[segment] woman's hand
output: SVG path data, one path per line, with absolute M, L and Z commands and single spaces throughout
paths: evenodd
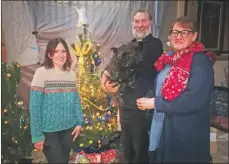
M 41 151 L 43 150 L 44 142 L 45 141 L 42 141 L 34 143 L 34 146 L 36 150 Z
M 75 140 L 78 136 L 80 134 L 81 126 L 76 126 L 73 131 L 72 134 L 73 136 L 74 134 L 73 141 L 74 143 Z
M 142 110 L 151 109 L 153 109 L 155 106 L 155 98 L 140 98 L 136 100 L 138 108 Z

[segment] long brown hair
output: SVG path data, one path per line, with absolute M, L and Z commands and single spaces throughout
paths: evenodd
M 45 55 L 45 59 L 43 64 L 41 65 L 44 66 L 46 69 L 53 68 L 54 64 L 53 66 L 53 62 L 52 60 L 49 56 L 49 53 L 52 57 L 55 52 L 55 50 L 58 44 L 61 43 L 64 47 L 67 53 L 67 59 L 63 67 L 64 70 L 70 70 L 71 64 L 72 64 L 72 60 L 70 54 L 69 49 L 66 42 L 65 41 L 65 40 L 59 37 L 55 38 L 54 38 L 49 41 L 46 48 Z

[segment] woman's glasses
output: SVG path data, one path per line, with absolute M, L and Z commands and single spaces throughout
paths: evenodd
M 171 36 L 173 37 L 177 37 L 179 34 L 180 33 L 183 38 L 189 37 L 187 36 L 191 33 L 195 33 L 193 31 L 187 30 L 177 31 L 179 30 L 172 30 L 170 33 Z

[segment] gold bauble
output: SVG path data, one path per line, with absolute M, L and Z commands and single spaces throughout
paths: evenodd
M 8 77 L 6 78 L 11 78 L 12 76 L 10 73 L 6 75 Z
M 18 106 L 22 106 L 23 105 L 23 101 L 19 101 L 17 104 Z
M 8 124 L 8 120 L 7 120 L 3 122 L 6 124 Z

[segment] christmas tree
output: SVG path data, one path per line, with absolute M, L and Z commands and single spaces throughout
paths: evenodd
M 2 152 L 1 161 L 4 163 L 23 163 L 30 161 L 30 159 L 27 161 L 25 157 L 29 157 L 31 154 L 32 148 L 29 124 L 29 115 L 27 110 L 23 108 L 23 102 L 19 100 L 18 95 L 18 86 L 20 79 L 20 65 L 17 63 L 13 63 L 11 66 L 6 63 L 1 63 L 1 76 L 2 82 L 1 86 L 2 90 L 1 115 L 2 127 L 1 125 L 2 137 L 1 148 Z
M 78 91 L 80 96 L 83 109 L 84 117 L 84 125 L 81 132 L 80 136 L 76 140 L 74 144 L 75 151 L 78 152 L 83 151 L 87 153 L 100 153 L 110 148 L 111 142 L 115 140 L 120 135 L 117 132 L 118 125 L 117 124 L 117 113 L 118 109 L 110 105 L 110 99 L 101 88 L 99 72 L 98 66 L 102 63 L 101 59 L 99 55 L 99 51 L 100 45 L 95 43 L 93 44 L 89 38 L 88 31 L 88 27 L 87 23 L 82 25 L 83 33 L 78 36 L 80 42 L 79 44 L 75 43 L 71 44 L 72 52 L 73 55 L 76 55 L 78 63 L 76 65 L 76 75 Z

